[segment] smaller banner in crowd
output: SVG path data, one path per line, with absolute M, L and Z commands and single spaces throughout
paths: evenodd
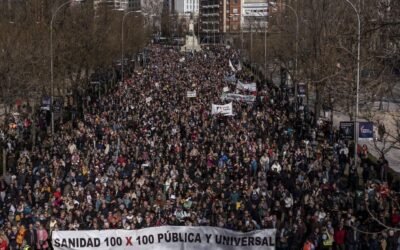
M 256 100 L 256 96 L 250 95 L 244 95 L 232 93 L 223 93 L 221 96 L 221 100 L 224 101 L 237 101 L 241 102 L 252 103 Z
M 196 91 L 187 91 L 187 97 L 189 98 L 193 98 L 197 96 L 197 95 Z
M 223 90 L 223 92 L 229 92 L 230 91 L 229 87 L 224 87 Z
M 371 122 L 359 122 L 359 139 L 362 140 L 373 140 L 374 131 L 373 128 L 373 123 Z
M 236 76 L 234 74 L 232 75 L 225 76 L 224 80 L 231 83 L 235 83 L 237 80 Z
M 256 83 L 243 83 L 240 81 L 238 81 L 236 87 L 239 90 L 245 91 L 256 92 L 257 90 Z
M 355 139 L 354 138 L 354 122 L 340 122 L 340 128 L 339 126 L 340 135 L 342 139 L 351 140 Z
M 147 97 L 145 100 L 148 105 L 152 100 L 152 97 Z
M 76 250 L 80 249 L 97 250 L 109 250 L 113 249 L 132 250 L 198 250 L 274 250 L 276 245 L 275 241 L 276 233 L 276 229 L 267 229 L 244 233 L 213 227 L 189 227 L 163 226 L 136 230 L 103 230 L 73 231 L 54 231 L 52 234 L 52 245 L 55 250 Z
M 220 114 L 226 116 L 232 116 L 233 114 L 233 110 L 232 103 L 228 103 L 230 104 L 220 105 L 212 104 L 212 115 Z

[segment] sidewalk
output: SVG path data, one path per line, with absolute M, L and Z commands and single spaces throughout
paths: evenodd
M 389 103 L 389 112 L 381 112 L 377 115 L 377 119 L 379 116 L 379 120 L 385 124 L 386 131 L 393 134 L 396 134 L 396 129 L 398 129 L 395 124 L 393 119 L 393 115 L 400 115 L 399 109 L 398 108 L 398 104 Z M 385 156 L 389 163 L 389 167 L 395 172 L 400 174 L 400 149 L 393 148 L 385 154 Z M 368 147 L 370 152 L 374 157 L 379 158 L 380 154 L 377 148 L 382 148 L 384 146 L 382 142 L 376 142 L 376 146 L 373 141 L 363 141 L 358 140 L 360 145 L 366 144 Z M 340 121 L 350 121 L 350 119 L 347 115 L 340 112 L 335 111 L 333 115 L 333 125 L 338 129 Z M 364 119 L 359 119 L 359 121 L 367 121 Z M 386 148 L 387 148 L 389 143 L 387 143 Z

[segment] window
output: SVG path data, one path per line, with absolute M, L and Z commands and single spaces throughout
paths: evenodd
M 233 11 L 234 14 L 237 14 L 238 13 L 238 9 L 236 8 L 234 8 Z

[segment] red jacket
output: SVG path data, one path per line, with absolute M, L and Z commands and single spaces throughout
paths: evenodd
M 391 220 L 393 226 L 397 226 L 399 224 L 400 220 L 400 215 L 396 213 L 392 215 Z
M 335 230 L 334 235 L 334 241 L 339 245 L 344 244 L 345 240 L 345 238 L 346 232 L 344 228 L 340 229 Z
M 6 240 L 5 242 L 4 238 L 0 244 L 0 250 L 6 250 L 8 246 Z

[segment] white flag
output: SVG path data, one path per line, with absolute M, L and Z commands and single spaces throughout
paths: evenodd
M 229 65 L 232 71 L 235 72 L 236 72 L 236 70 L 232 63 L 230 59 L 229 60 Z
M 240 61 L 239 61 L 237 66 L 237 70 L 240 71 L 242 70 L 242 67 Z

